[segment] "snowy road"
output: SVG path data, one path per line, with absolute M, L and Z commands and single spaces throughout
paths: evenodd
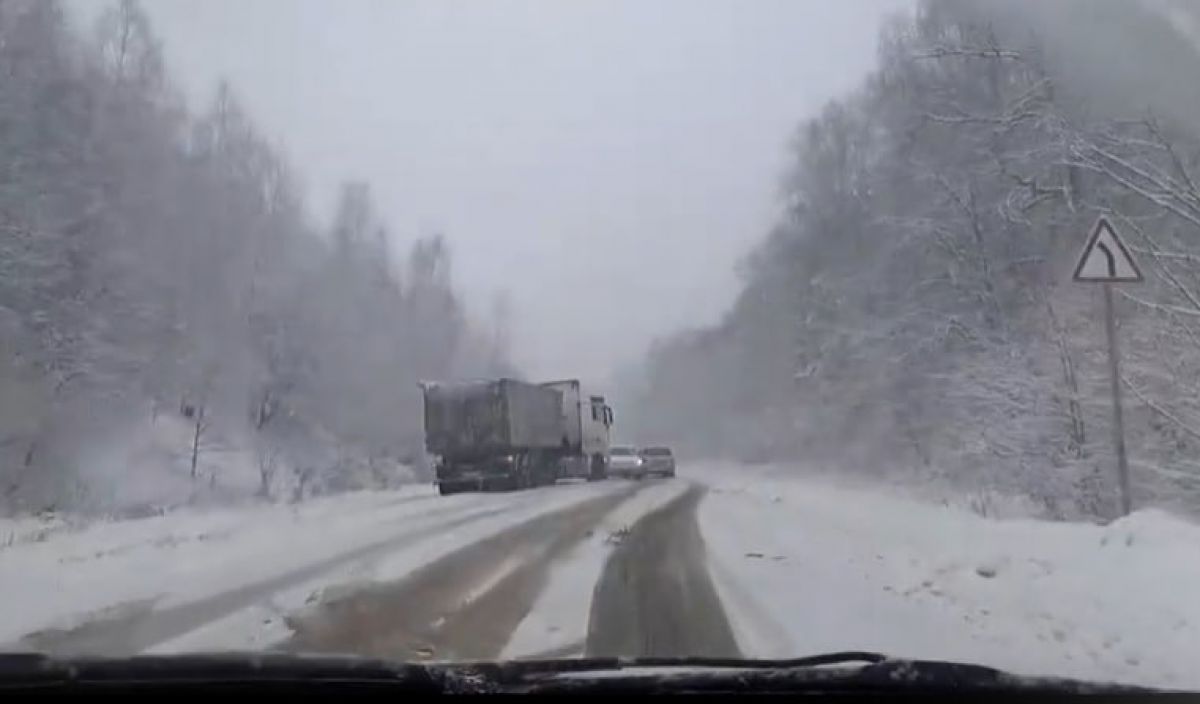
M 481 659 L 597 655 L 694 655 L 780 657 L 848 649 L 881 651 L 898 656 L 977 662 L 1015 671 L 1176 687 L 1200 687 L 1193 661 L 1200 639 L 1200 526 L 1148 510 L 1107 526 L 987 519 L 965 511 L 798 475 L 790 470 L 702 464 L 682 468 L 679 480 L 566 485 L 510 494 L 436 495 L 427 487 L 319 499 L 299 506 L 252 506 L 79 527 L 29 521 L 0 523 L 0 644 L 67 654 L 259 650 L 346 652 L 404 659 Z
M 14 647 L 69 655 L 262 649 L 355 653 L 405 659 L 496 658 L 507 648 L 521 650 L 514 636 L 521 626 L 536 650 L 559 634 L 580 630 L 551 624 L 544 640 L 526 619 L 544 597 L 562 596 L 550 578 L 591 573 L 597 580 L 618 536 L 644 514 L 671 503 L 690 486 L 683 482 L 616 482 L 577 484 L 511 494 L 470 494 L 442 498 L 425 489 L 396 494 L 368 494 L 327 499 L 293 509 L 278 507 L 180 515 L 96 526 L 78 532 L 61 528 L 0 550 L 0 590 L 25 609 L 7 608 L 0 623 L 0 637 Z M 592 585 L 572 589 L 566 610 L 586 615 L 591 602 Z M 581 641 L 587 633 L 574 633 L 571 639 Z M 694 514 L 694 502 L 682 508 Z

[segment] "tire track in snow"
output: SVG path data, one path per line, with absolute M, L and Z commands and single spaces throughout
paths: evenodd
M 267 599 L 273 594 L 349 564 L 374 558 L 413 545 L 442 532 L 522 508 L 537 499 L 527 494 L 518 497 L 518 502 L 492 507 L 465 507 L 415 530 L 411 527 L 382 539 L 278 575 L 208 597 L 165 609 L 154 609 L 158 598 L 141 599 L 105 609 L 101 614 L 75 627 L 41 629 L 19 639 L 18 646 L 52 654 L 66 656 L 84 655 L 125 656 L 134 655 L 173 638 L 178 637 L 218 619 Z M 423 512 L 407 519 L 420 519 L 434 512 Z
M 552 566 L 546 584 L 529 613 L 516 630 L 500 655 L 501 659 L 542 659 L 583 655 L 588 630 L 591 599 L 609 558 L 622 539 L 639 520 L 676 500 L 690 489 L 691 482 L 673 479 L 647 481 L 645 489 L 621 504 L 596 525 L 593 535 L 578 544 Z
M 442 558 L 397 583 L 370 586 L 289 618 L 294 637 L 280 647 L 285 650 L 307 652 L 346 652 L 399 660 L 472 660 L 497 658 L 540 594 L 552 563 L 588 536 L 607 514 L 647 485 L 636 485 L 535 518 Z
M 731 627 L 707 569 L 704 543 L 696 517 L 696 509 L 707 489 L 694 484 L 685 494 L 637 522 L 609 559 L 594 594 L 585 649 L 587 656 L 694 656 L 739 657 L 740 652 Z

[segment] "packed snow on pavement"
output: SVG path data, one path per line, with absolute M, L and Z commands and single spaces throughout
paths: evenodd
M 1144 510 L 1105 526 L 1018 519 L 992 520 L 958 508 L 935 505 L 797 475 L 796 470 L 710 465 L 690 468 L 686 475 L 711 487 L 698 512 L 711 572 L 743 652 L 748 657 L 794 656 L 840 650 L 876 650 L 900 657 L 974 662 L 1025 674 L 1053 675 L 1171 687 L 1200 688 L 1200 672 L 1195 668 L 1200 636 L 1200 526 L 1156 510 Z
M 306 607 L 370 583 L 380 584 L 397 582 L 436 560 L 537 516 L 627 487 L 622 483 L 609 482 L 601 485 L 563 486 L 543 491 L 492 496 L 513 509 L 483 520 L 472 520 L 451 530 L 434 531 L 408 544 L 391 549 L 370 560 L 349 560 L 339 567 L 275 593 L 271 597 L 150 649 L 155 653 L 261 649 L 284 640 L 292 634 L 283 615 L 300 613 Z M 592 590 L 617 537 L 644 516 L 681 495 L 687 486 L 682 481 L 646 487 L 621 502 L 591 530 L 588 539 L 574 547 L 563 559 L 554 562 L 542 593 L 510 639 L 504 657 L 526 657 L 581 643 L 586 635 Z M 476 599 L 522 567 L 533 556 L 516 554 L 502 562 L 496 571 L 471 588 Z M 482 495 L 474 495 L 476 504 Z
M 325 600 L 373 583 L 394 583 L 441 558 L 527 521 L 607 494 L 635 488 L 624 481 L 598 484 L 570 484 L 543 490 L 502 494 L 464 494 L 442 498 L 428 485 L 327 497 L 292 506 L 263 504 L 221 509 L 185 509 L 152 518 L 73 525 L 60 520 L 21 519 L 0 523 L 0 589 L 8 598 L 0 629 L 0 643 L 9 649 L 36 646 L 38 632 L 59 633 L 83 624 L 118 620 L 138 612 L 191 611 L 188 620 L 146 641 L 122 644 L 136 650 L 160 654 L 263 649 L 290 638 L 289 617 Z M 644 485 L 608 512 L 583 541 L 550 566 L 544 589 L 512 637 L 505 654 L 517 658 L 567 646 L 580 648 L 587 631 L 592 591 L 607 558 L 622 535 L 643 516 L 677 499 L 688 487 L 683 481 Z M 472 588 L 483 593 L 490 586 L 485 582 Z
M 182 510 L 155 518 L 95 523 L 80 527 L 57 521 L 38 523 L 28 519 L 0 522 L 0 592 L 6 596 L 4 619 L 0 619 L 0 643 L 14 643 L 29 633 L 46 628 L 62 629 L 109 616 L 139 602 L 159 611 L 280 577 L 283 581 L 266 589 L 282 608 L 299 596 L 301 602 L 319 588 L 354 580 L 395 578 L 445 553 L 526 520 L 616 490 L 616 485 L 567 485 L 545 491 L 510 494 L 468 494 L 439 498 L 429 485 L 392 491 L 362 492 L 314 500 L 300 505 L 260 505 L 226 509 Z M 199 642 L 216 649 L 252 646 L 262 636 L 235 615 Z M 392 550 L 393 543 L 421 530 L 423 535 L 400 550 Z
M 547 584 L 538 600 L 513 634 L 503 653 L 503 657 L 510 658 L 582 655 L 589 624 L 591 597 L 611 551 L 641 518 L 665 506 L 685 493 L 689 485 L 680 481 L 669 481 L 652 486 L 636 494 L 607 515 L 587 540 L 577 546 L 551 569 Z

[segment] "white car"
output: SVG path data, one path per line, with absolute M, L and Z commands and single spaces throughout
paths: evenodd
M 643 478 L 647 472 L 647 465 L 635 448 L 623 446 L 615 446 L 610 449 L 608 475 L 629 478 Z

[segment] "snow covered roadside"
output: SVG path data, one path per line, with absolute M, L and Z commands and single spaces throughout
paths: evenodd
M 646 488 L 622 503 L 605 517 L 588 539 L 574 548 L 552 568 L 546 585 L 534 606 L 514 632 L 501 657 L 509 659 L 537 657 L 569 657 L 582 655 L 587 634 L 593 592 L 598 582 L 607 559 L 622 531 L 630 528 L 641 518 L 666 505 L 686 492 L 689 486 L 686 481 L 671 480 Z
M 1200 636 L 1200 527 L 1155 510 L 1140 511 L 1108 526 L 1016 520 L 990 520 L 959 510 L 737 465 L 689 467 L 686 475 L 711 487 L 698 512 L 711 572 L 743 652 L 748 656 L 792 656 L 839 650 L 877 650 L 898 656 L 975 662 L 1027 674 L 1047 674 L 1166 687 L 1200 688 L 1200 673 L 1195 666 Z
M 396 491 L 364 492 L 316 500 L 297 506 L 247 506 L 234 509 L 190 510 L 142 520 L 99 523 L 77 531 L 58 530 L 37 541 L 25 541 L 0 549 L 0 592 L 6 599 L 0 610 L 0 643 L 11 643 L 36 629 L 67 628 L 123 606 L 143 602 L 158 610 L 185 604 L 337 558 L 343 554 L 443 524 L 447 529 L 425 549 L 454 548 L 456 536 L 486 534 L 541 513 L 563 508 L 615 489 L 600 485 L 574 485 L 512 495 L 502 494 L 467 494 L 439 498 L 429 485 Z M 348 565 L 329 569 L 331 581 L 345 580 Z M 382 561 L 380 570 L 404 570 L 407 564 Z M 306 584 L 306 598 L 314 584 Z

